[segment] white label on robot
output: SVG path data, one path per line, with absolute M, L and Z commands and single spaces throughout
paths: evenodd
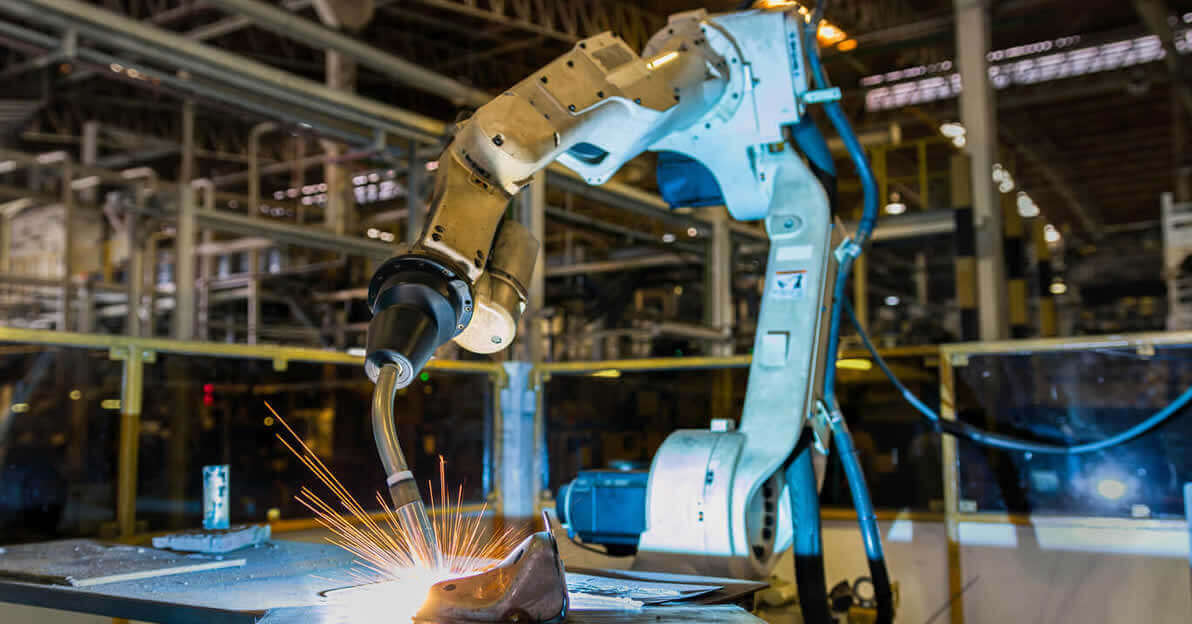
M 776 272 L 775 286 L 772 292 L 773 297 L 784 299 L 803 299 L 805 290 L 804 286 L 807 270 L 789 270 Z
M 780 262 L 787 261 L 791 261 L 808 260 L 812 258 L 813 246 L 809 245 L 795 245 L 791 246 L 780 247 L 777 251 L 776 260 Z

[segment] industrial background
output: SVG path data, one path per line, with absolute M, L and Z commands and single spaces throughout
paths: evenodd
M 200 524 L 203 465 L 231 465 L 233 522 L 270 522 L 275 534 L 313 535 L 309 511 L 293 499 L 307 471 L 276 439 L 268 400 L 362 501 L 383 481 L 366 415 L 373 386 L 363 374 L 369 278 L 400 242 L 413 242 L 423 229 L 441 155 L 458 122 L 586 37 L 612 30 L 636 51 L 678 11 L 738 11 L 741 2 L 721 0 L 0 0 L 0 545 L 88 536 L 129 541 Z M 1192 382 L 1192 12 L 1189 0 L 834 0 L 818 35 L 823 61 L 877 176 L 882 209 L 871 244 L 854 268 L 849 291 L 859 321 L 911 390 L 950 417 L 1002 432 L 1065 441 L 1104 437 L 1146 416 Z M 723 206 L 671 208 L 654 180 L 660 157 L 646 152 L 598 187 L 556 164 L 544 172 L 508 209 L 543 243 L 516 345 L 488 357 L 446 345 L 396 403 L 400 434 L 415 475 L 437 475 L 441 456 L 464 502 L 490 501 L 505 516 L 532 515 L 582 470 L 621 466 L 645 469 L 669 432 L 740 416 L 771 243 L 759 223 L 734 221 Z M 885 532 L 901 600 L 899 622 L 1186 621 L 1192 611 L 1183 483 L 1192 481 L 1192 419 L 1180 419 L 1115 451 L 1072 458 L 1005 453 L 940 438 L 872 364 L 855 331 L 843 330 L 839 393 Z M 866 570 L 842 467 L 831 459 L 822 490 L 829 585 Z M 848 230 L 861 218 L 862 190 L 842 141 L 828 138 L 839 175 L 834 217 Z M 46 621 L 44 613 L 0 604 L 0 621 Z M 590 556 L 564 542 L 564 558 Z M 92 622 L 98 617 L 57 615 L 64 622 Z

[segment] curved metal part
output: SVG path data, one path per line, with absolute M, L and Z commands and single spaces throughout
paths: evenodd
M 440 582 L 432 587 L 426 601 L 414 620 L 422 622 L 463 621 L 472 622 L 506 622 L 520 624 L 548 624 L 565 620 L 568 607 L 568 596 L 564 568 L 548 520 L 547 529 L 530 536 L 501 562 L 491 570 L 472 576 Z
M 409 541 L 414 555 L 436 569 L 441 566 L 441 555 L 435 534 L 428 517 L 415 481 L 402 452 L 396 431 L 393 404 L 401 372 L 396 364 L 386 364 L 378 371 L 372 399 L 372 421 L 375 441 L 386 475 L 387 483 L 397 518 Z

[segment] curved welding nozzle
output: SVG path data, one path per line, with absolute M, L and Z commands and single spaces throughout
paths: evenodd
M 411 549 L 411 554 L 433 568 L 442 568 L 442 558 L 434 531 L 429 519 L 416 482 L 406 462 L 397 437 L 393 406 L 399 379 L 402 372 L 397 364 L 386 364 L 379 369 L 372 399 L 372 421 L 375 441 L 386 474 L 387 482 L 395 513 Z

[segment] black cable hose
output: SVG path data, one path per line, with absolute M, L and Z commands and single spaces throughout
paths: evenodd
M 829 624 L 833 623 L 828 606 L 823 552 L 821 522 L 818 489 L 814 470 L 810 428 L 805 428 L 804 433 L 785 469 L 785 477 L 792 511 L 794 568 L 796 583 L 803 620 L 808 624 Z
M 1121 432 L 1098 441 L 1067 446 L 1036 442 L 988 431 L 964 422 L 943 419 L 907 388 L 896 376 L 878 352 L 857 319 L 850 303 L 846 298 L 843 302 L 844 309 L 856 329 L 863 344 L 885 375 L 907 401 L 921 413 L 937 430 L 987 447 L 1010 451 L 1060 455 L 1075 455 L 1101 451 L 1132 440 L 1148 432 L 1178 413 L 1192 401 L 1192 387 L 1188 388 L 1176 399 L 1141 422 Z

